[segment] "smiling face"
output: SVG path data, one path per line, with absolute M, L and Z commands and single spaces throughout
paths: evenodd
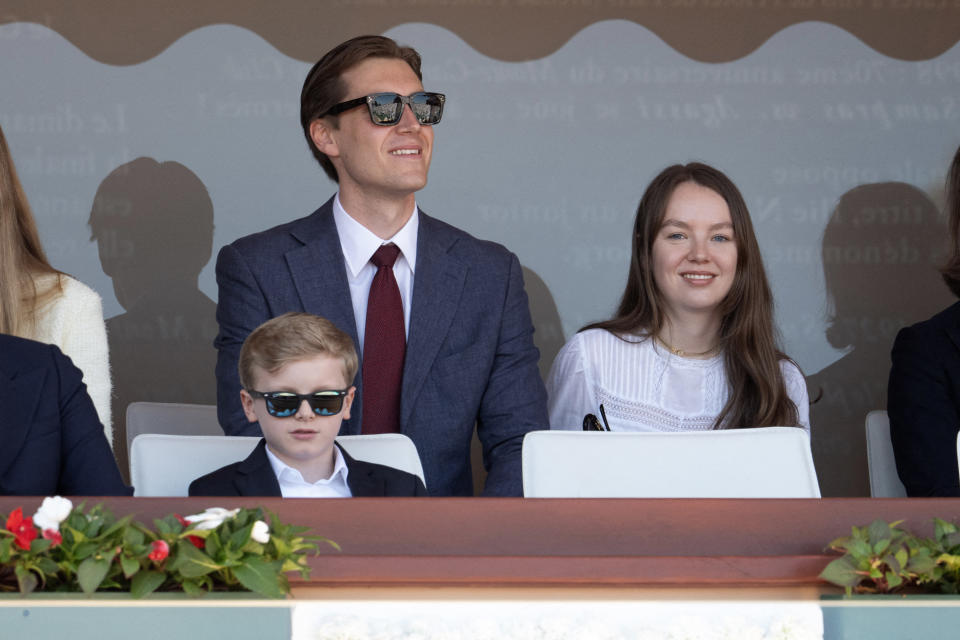
M 408 105 L 404 106 L 402 118 L 395 126 L 378 126 L 371 121 L 367 107 L 362 105 L 344 112 L 335 118 L 329 116 L 313 122 L 310 129 L 311 137 L 318 149 L 328 157 L 338 172 L 341 199 L 375 198 L 393 201 L 413 198 L 413 194 L 426 185 L 433 143 L 433 127 L 419 124 Z M 393 92 L 406 96 L 424 89 L 414 70 L 404 60 L 392 58 L 368 58 L 342 74 L 341 80 L 345 88 L 344 101 L 380 92 Z
M 355 389 L 350 387 L 340 413 L 332 416 L 320 416 L 315 414 L 306 401 L 301 402 L 299 409 L 293 416 L 280 418 L 269 415 L 264 398 L 254 398 L 245 390 L 241 390 L 241 399 L 246 416 L 250 422 L 259 422 L 269 449 L 284 463 L 300 471 L 305 478 L 316 475 L 314 471 L 319 468 L 332 470 L 334 440 L 338 434 L 342 420 L 349 419 Z M 345 380 L 342 360 L 328 355 L 319 355 L 291 362 L 272 373 L 259 367 L 254 367 L 254 390 L 262 392 L 292 392 L 306 395 L 325 390 L 341 390 L 349 387 L 349 382 Z
M 654 280 L 664 300 L 668 319 L 675 324 L 686 314 L 714 314 L 719 321 L 719 306 L 730 290 L 736 274 L 738 250 L 729 209 L 722 196 L 710 189 L 693 182 L 683 182 L 675 189 L 668 202 L 663 220 L 653 242 L 652 253 Z

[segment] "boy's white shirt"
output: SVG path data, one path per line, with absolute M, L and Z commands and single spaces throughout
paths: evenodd
M 265 447 L 267 456 L 280 487 L 282 498 L 298 498 L 302 497 L 319 498 L 332 498 L 353 497 L 347 481 L 348 468 L 339 447 L 333 446 L 335 459 L 333 472 L 329 478 L 319 480 L 315 483 L 309 483 L 305 481 L 300 471 L 288 465 L 278 458 L 270 449 L 269 444 Z

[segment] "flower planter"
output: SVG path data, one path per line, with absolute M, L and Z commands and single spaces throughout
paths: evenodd
M 114 593 L 102 592 L 86 596 L 81 593 L 38 593 L 22 596 L 17 593 L 0 593 L 0 628 L 4 629 L 4 637 L 58 638 L 77 637 L 95 637 L 99 640 L 158 640 L 186 634 L 206 640 L 236 640 L 240 638 L 256 638 L 260 640 L 288 640 L 291 636 L 291 603 L 283 600 L 267 600 L 246 592 L 215 592 L 196 599 L 181 593 L 156 593 L 144 599 L 133 599 L 129 593 Z
M 914 594 L 872 595 L 825 595 L 821 597 L 825 640 L 850 640 L 866 638 L 873 640 L 896 640 L 920 638 L 955 638 L 960 622 L 960 595 Z

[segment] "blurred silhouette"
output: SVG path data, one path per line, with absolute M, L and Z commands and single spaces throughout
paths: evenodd
M 932 315 L 953 301 L 937 272 L 946 250 L 946 228 L 929 196 L 915 187 L 904 183 L 879 183 L 859 186 L 843 195 L 824 230 L 822 257 L 829 311 L 826 338 L 832 346 L 847 352 L 834 363 L 808 378 L 811 407 L 812 447 L 823 496 L 870 496 L 865 443 L 865 415 L 872 409 L 885 409 L 891 346 L 898 330 Z
M 557 306 L 552 294 L 543 279 L 528 267 L 523 267 L 522 271 L 534 328 L 534 342 L 540 352 L 539 368 L 541 377 L 545 380 L 557 354 L 564 344 L 565 340 L 562 323 Z
M 113 409 L 114 421 L 114 449 L 121 471 L 128 473 L 125 414 L 129 402 L 146 401 L 216 404 L 214 369 L 216 357 L 212 342 L 217 332 L 214 302 L 198 289 L 198 274 L 211 257 L 213 233 L 213 206 L 206 187 L 192 171 L 175 161 L 161 163 L 143 156 L 117 168 L 104 179 L 95 196 L 89 220 L 93 239 L 97 240 L 102 270 L 112 278 L 117 300 L 126 312 L 106 320 L 114 381 Z

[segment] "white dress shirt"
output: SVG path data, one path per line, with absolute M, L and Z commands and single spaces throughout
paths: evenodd
M 599 406 L 603 405 L 612 431 L 698 431 L 710 430 L 730 395 L 722 354 L 706 359 L 684 358 L 673 354 L 653 340 L 637 336 L 624 340 L 603 329 L 591 329 L 576 334 L 561 350 L 554 361 L 547 383 L 549 420 L 552 429 L 580 430 L 586 412 L 600 417 Z M 809 434 L 809 404 L 805 380 L 799 369 L 789 360 L 780 361 L 787 394 L 797 407 L 800 426 Z
M 330 498 L 353 497 L 347 481 L 348 469 L 344 459 L 338 447 L 334 446 L 335 463 L 333 472 L 329 478 L 312 483 L 305 481 L 300 471 L 289 466 L 279 459 L 270 449 L 268 444 L 265 449 L 269 461 L 278 481 L 283 498 Z
M 401 252 L 392 268 L 399 288 L 404 314 L 405 336 L 409 336 L 409 329 L 419 222 L 419 213 L 417 205 L 407 222 L 391 239 L 383 240 L 350 216 L 343 208 L 337 193 L 333 205 L 334 219 L 344 257 L 359 342 L 358 351 L 362 354 L 363 349 L 368 298 L 370 288 L 377 269 L 369 260 L 381 245 L 394 243 Z

